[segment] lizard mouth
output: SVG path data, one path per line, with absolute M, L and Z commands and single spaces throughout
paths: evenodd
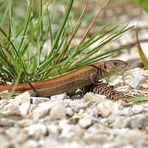
M 125 65 L 121 65 L 115 68 L 116 69 L 113 68 L 109 70 L 106 71 L 109 73 L 113 73 L 113 74 L 124 71 L 127 65 L 127 63 L 123 64 Z

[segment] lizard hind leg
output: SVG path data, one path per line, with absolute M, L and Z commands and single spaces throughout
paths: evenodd
M 84 91 L 80 89 L 77 89 L 74 93 L 70 94 L 68 94 L 71 98 L 72 100 L 79 99 L 83 98 L 84 94 Z

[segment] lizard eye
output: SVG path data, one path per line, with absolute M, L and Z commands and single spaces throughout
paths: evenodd
M 107 67 L 108 66 L 104 65 L 104 69 L 107 69 Z
M 115 67 L 117 64 L 115 61 L 114 63 Z

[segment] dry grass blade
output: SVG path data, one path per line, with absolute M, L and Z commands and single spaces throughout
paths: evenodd
M 107 0 L 109 1 L 105 1 L 107 2 L 102 6 L 100 10 L 97 14 L 93 19 L 89 25 L 87 29 L 80 42 L 78 46 L 77 46 L 75 50 L 77 51 L 80 47 L 86 38 L 95 21 L 105 7 L 109 2 L 111 0 Z
M 142 46 L 141 48 L 140 42 L 138 36 L 138 28 L 136 28 L 136 37 L 138 50 L 140 57 L 146 69 L 148 69 L 148 60 L 144 52 L 143 51 Z

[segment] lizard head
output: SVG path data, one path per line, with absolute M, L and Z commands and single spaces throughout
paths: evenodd
M 116 73 L 121 71 L 124 70 L 124 69 L 127 65 L 127 63 L 123 61 L 119 60 L 108 60 L 110 61 L 106 61 L 104 64 L 104 68 L 107 72 L 111 73 L 109 72 L 113 73 Z

